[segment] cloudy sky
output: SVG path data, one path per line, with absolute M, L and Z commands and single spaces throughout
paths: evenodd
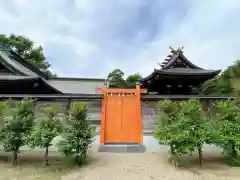
M 96 77 L 105 78 L 110 71 L 116 68 L 120 68 L 127 74 L 139 72 L 143 75 L 147 75 L 151 73 L 154 68 L 158 68 L 157 63 L 162 61 L 169 52 L 169 46 L 176 48 L 183 45 L 185 54 L 191 61 L 197 65 L 207 69 L 222 69 L 234 62 L 238 58 L 240 58 L 240 0 L 119 0 L 16 0 L 0 0 L 0 22 L 1 26 L 0 31 L 1 34 L 9 34 L 13 33 L 26 36 L 38 44 L 44 47 L 45 54 L 52 65 L 52 69 L 60 76 L 83 77 Z

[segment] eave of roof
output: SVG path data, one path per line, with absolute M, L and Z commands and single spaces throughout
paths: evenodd
M 7 80 L 11 81 L 22 80 L 31 80 L 39 78 L 37 77 L 26 76 L 14 75 L 0 75 L 0 80 Z
M 194 76 L 201 75 L 216 75 L 220 73 L 222 71 L 220 70 L 212 70 L 198 69 L 182 68 L 173 68 L 169 69 L 162 69 L 158 70 L 156 69 L 154 70 L 156 74 L 162 75 L 160 74 L 169 75 L 190 75 Z
M 27 81 L 25 80 L 30 81 L 34 80 L 42 82 L 44 85 L 50 88 L 54 91 L 57 93 L 55 94 L 64 94 L 63 92 L 52 86 L 46 81 L 41 77 L 37 76 L 38 77 L 26 76 L 10 75 L 0 75 L 0 81 Z
M 65 93 L 60 90 L 54 87 L 46 81 L 45 81 L 46 80 L 41 77 L 38 77 L 42 80 L 40 81 L 43 81 L 43 83 L 47 86 L 51 88 L 55 91 L 60 94 L 64 94 Z
M 63 92 L 62 92 L 58 89 L 52 86 L 50 85 L 52 84 L 50 84 L 41 77 L 37 76 L 38 77 L 24 76 L 8 75 L 1 75 L 0 77 L 0 81 L 23 81 L 30 80 L 28 81 L 35 80 L 42 82 L 45 86 L 47 86 L 53 90 L 58 94 L 63 94 Z
M 171 75 L 178 76 L 213 76 L 217 75 L 222 71 L 220 70 L 211 70 L 199 69 L 181 68 L 173 68 L 169 69 L 159 69 L 161 70 L 154 69 L 154 71 L 148 76 L 140 80 L 140 82 L 148 81 L 150 79 L 157 75 L 162 76 L 173 76 Z

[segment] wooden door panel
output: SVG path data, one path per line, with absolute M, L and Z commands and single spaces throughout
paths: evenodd
M 126 143 L 136 143 L 139 141 L 139 137 L 138 124 L 139 119 L 138 118 L 138 113 L 136 103 L 136 96 L 134 95 L 126 95 L 128 96 L 123 96 L 122 101 L 122 122 L 121 120 L 122 126 L 122 141 Z
M 108 96 L 106 112 L 106 116 L 105 133 L 105 143 L 116 143 L 121 142 L 121 120 L 121 113 L 122 115 L 121 106 L 122 108 L 121 96 L 117 96 L 112 95 L 114 96 Z
M 102 119 L 101 138 L 101 143 L 111 143 L 115 144 L 130 143 L 128 144 L 137 143 L 142 143 L 142 133 L 140 109 L 140 99 L 139 90 L 129 89 L 108 89 L 104 96 L 103 108 L 102 115 Z

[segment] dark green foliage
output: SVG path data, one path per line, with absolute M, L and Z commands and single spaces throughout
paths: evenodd
M 240 60 L 239 60 L 235 61 L 235 62 L 233 66 L 230 66 L 232 70 L 232 73 L 234 77 L 240 77 Z
M 28 143 L 32 149 L 33 148 L 37 147 L 44 148 L 45 150 L 44 161 L 44 165 L 48 165 L 48 153 L 49 147 L 53 144 L 51 144 L 54 138 L 58 135 L 59 135 L 62 129 L 61 122 L 59 118 L 57 118 L 60 106 L 55 104 L 51 105 L 42 109 L 42 111 L 45 115 L 45 116 L 38 119 L 37 123 L 32 133 L 29 138 Z
M 126 87 L 126 83 L 124 79 L 124 74 L 120 69 L 117 69 L 113 70 L 110 74 L 109 72 L 108 78 L 110 86 L 110 87 L 115 88 L 124 88 Z
M 240 92 L 237 92 L 240 91 L 235 89 L 236 83 L 240 83 L 234 81 L 240 77 L 240 62 L 238 59 L 234 64 L 230 66 L 225 70 L 221 73 L 221 75 L 207 81 L 199 87 L 198 92 L 199 94 L 212 95 L 238 95 Z
M 34 125 L 34 104 L 33 100 L 25 99 L 18 102 L 17 107 L 17 111 L 13 113 L 13 115 L 5 120 L 4 126 L 1 130 L 0 134 L 2 141 L 3 147 L 5 151 L 13 153 L 12 164 L 16 166 L 18 159 L 19 148 L 27 144 L 27 138 L 32 129 Z
M 211 125 L 208 118 L 207 113 L 203 111 L 203 109 L 201 103 L 197 100 L 191 99 L 193 100 L 184 101 L 180 102 L 180 106 L 179 117 L 178 122 L 180 131 L 178 135 L 179 135 L 179 139 L 181 143 L 179 149 L 177 146 L 176 150 L 177 154 L 181 155 L 186 154 L 191 155 L 194 151 L 198 151 L 199 157 L 199 162 L 201 166 L 203 160 L 202 149 L 203 144 L 211 141 Z
M 1 101 L 0 104 L 0 131 L 3 126 L 4 126 L 4 122 L 8 114 L 9 108 L 9 104 L 5 101 Z
M 85 162 L 87 157 L 87 153 L 89 148 L 90 147 L 93 140 L 94 134 L 94 128 L 92 127 L 87 119 L 88 112 L 85 104 L 77 103 L 76 102 L 70 110 L 69 115 L 66 120 L 66 124 L 62 134 L 63 139 L 57 145 L 58 148 L 60 152 L 67 156 L 72 155 L 74 155 L 76 164 L 81 164 Z
M 155 137 L 159 142 L 161 144 L 170 145 L 172 154 L 174 156 L 173 160 L 177 161 L 177 156 L 190 155 L 196 150 L 199 152 L 199 163 L 202 164 L 202 147 L 203 143 L 209 141 L 210 133 L 209 128 L 210 130 L 210 125 L 207 121 L 207 115 L 202 109 L 200 102 L 196 100 L 182 101 L 183 102 L 175 101 L 171 101 L 167 100 L 160 103 L 159 102 L 159 106 L 163 108 L 164 112 L 162 112 L 158 119 L 157 124 L 155 131 Z
M 11 48 L 15 49 L 17 53 L 21 55 L 24 59 L 43 72 L 44 72 L 50 76 L 57 76 L 54 74 L 49 70 L 50 66 L 44 55 L 43 48 L 40 46 L 36 46 L 32 41 L 27 38 L 23 36 L 21 36 L 13 35 L 13 34 L 9 36 L 4 35 L 0 35 L 0 46 L 3 47 L 7 48 Z
M 135 88 L 136 87 L 136 83 L 140 81 L 142 78 L 142 76 L 138 73 L 130 75 L 126 78 L 127 89 L 128 88 Z
M 109 73 L 108 77 L 109 83 L 111 88 L 134 88 L 136 87 L 136 83 L 140 81 L 142 79 L 141 75 L 137 73 L 135 74 L 129 75 L 125 80 L 124 78 L 124 74 L 120 69 L 116 69 L 114 70 L 110 73 Z
M 190 155 L 197 150 L 199 157 L 199 163 L 202 164 L 203 160 L 202 146 L 205 144 L 213 144 L 219 147 L 223 148 L 224 152 L 227 156 L 230 164 L 235 166 L 239 166 L 240 159 L 238 155 L 240 148 L 240 121 L 239 100 L 225 100 L 219 101 L 213 104 L 214 111 L 210 114 L 203 108 L 201 103 L 197 100 L 192 100 L 177 102 L 179 101 L 171 101 L 168 100 L 160 102 L 158 105 L 165 111 L 160 113 L 155 131 L 155 138 L 162 144 L 171 146 L 172 153 L 171 157 L 175 164 L 178 163 L 179 156 L 186 155 Z
M 178 101 L 174 101 L 166 100 L 164 101 L 160 101 L 157 106 L 161 111 L 161 109 L 165 112 L 160 112 L 158 116 L 157 122 L 154 135 L 155 137 L 159 142 L 159 144 L 170 145 L 172 155 L 173 153 L 174 155 L 174 150 L 173 146 L 175 145 L 177 131 L 176 130 L 179 108 L 179 103 Z
M 216 85 L 217 81 L 219 77 L 214 77 L 216 78 L 213 78 L 209 80 L 206 81 L 202 84 L 201 85 L 197 90 L 198 94 L 202 94 L 207 95 L 215 94 L 217 93 L 216 90 L 217 92 Z
M 198 93 L 200 94 L 209 95 L 221 95 L 219 96 L 228 95 L 233 95 L 234 91 L 233 84 L 233 78 L 228 78 L 228 76 L 223 74 L 224 75 L 217 77 L 216 77 L 207 81 L 198 89 Z
M 240 147 L 240 117 L 239 106 L 237 105 L 237 101 L 234 101 L 229 100 L 225 101 L 220 101 L 215 104 L 216 110 L 216 114 L 214 118 L 215 121 L 214 126 L 212 133 L 214 144 L 223 148 L 225 153 L 230 157 L 230 161 L 237 159 L 238 154 L 237 151 L 239 151 Z

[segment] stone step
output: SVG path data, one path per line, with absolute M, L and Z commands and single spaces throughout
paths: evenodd
M 134 144 L 135 145 L 129 144 L 103 144 L 105 145 L 100 145 L 98 151 L 99 152 L 104 152 L 121 153 L 141 153 L 146 152 L 146 147 L 144 145 Z

